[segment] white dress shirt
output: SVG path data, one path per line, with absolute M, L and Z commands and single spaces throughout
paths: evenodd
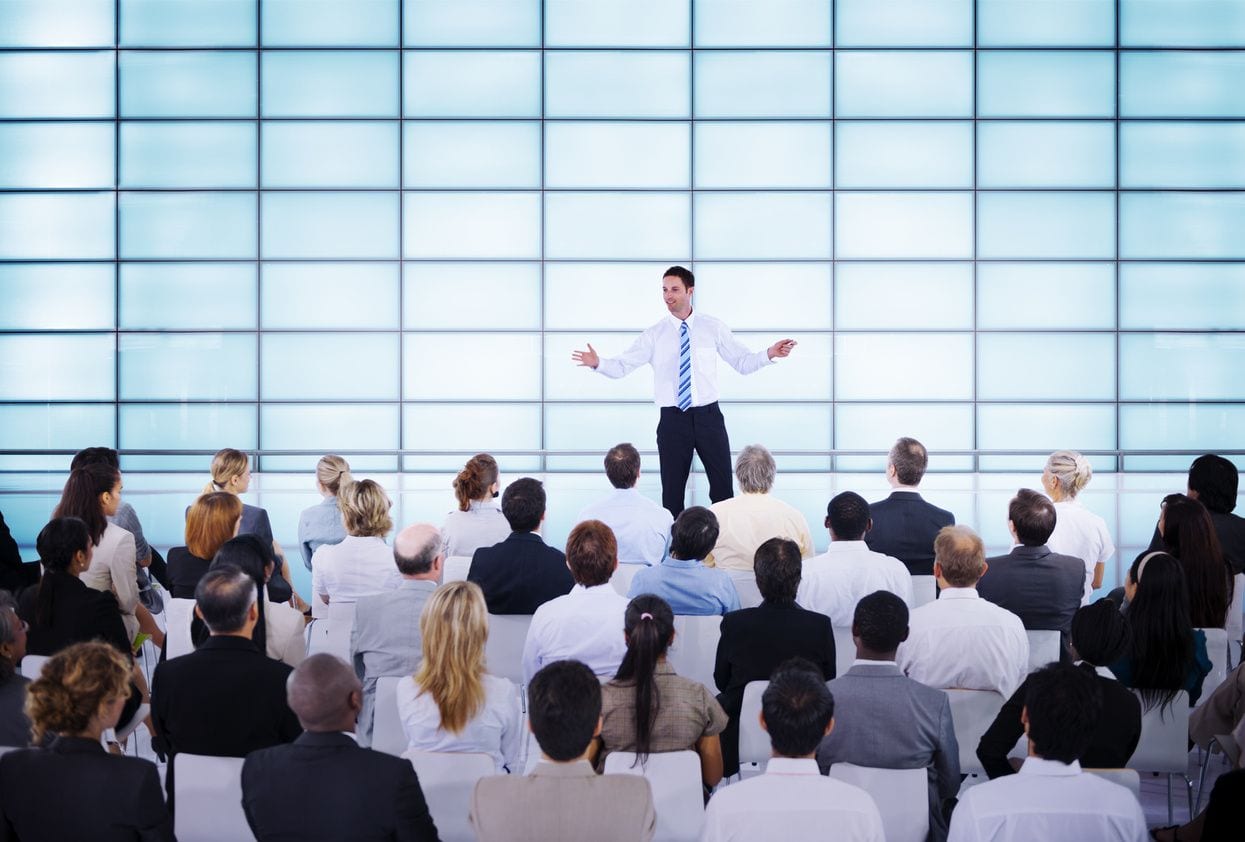
M 264 593 L 265 605 L 266 653 L 269 658 L 282 661 L 292 667 L 298 666 L 306 656 L 306 622 L 302 613 L 284 603 L 274 603 L 269 600 L 266 587 Z
M 962 793 L 951 819 L 948 842 L 1010 842 L 1014 840 L 1092 840 L 1096 842 L 1142 842 L 1149 839 L 1144 813 L 1136 797 L 1126 788 L 1082 771 L 1078 761 L 1068 764 L 1029 756 L 1017 774 L 1004 776 L 973 787 Z
M 693 312 L 687 319 L 691 347 L 692 367 L 691 397 L 693 407 L 715 403 L 719 398 L 716 364 L 719 355 L 740 374 L 750 374 L 772 363 L 768 356 L 768 348 L 755 352 L 750 350 L 738 340 L 724 323 L 713 317 Z M 655 402 L 658 406 L 678 406 L 677 398 L 681 321 L 670 314 L 644 332 L 624 353 L 616 357 L 600 359 L 596 371 L 610 378 L 621 378 L 642 365 L 649 364 L 653 366 Z
M 1090 511 L 1074 499 L 1054 503 L 1056 514 L 1056 527 L 1046 543 L 1047 547 L 1053 552 L 1081 558 L 1087 566 L 1082 605 L 1088 604 L 1093 589 L 1092 584 L 1095 566 L 1099 563 L 1103 563 L 1115 553 L 1115 548 L 1104 519 Z
M 132 642 L 139 630 L 139 625 L 135 614 L 139 600 L 139 594 L 136 575 L 136 543 L 133 533 L 113 523 L 109 522 L 93 552 L 91 564 L 79 577 L 82 582 L 92 589 L 105 592 L 112 592 L 116 597 L 126 631 Z
M 498 774 L 520 771 L 518 761 L 523 742 L 522 715 L 516 687 L 506 679 L 486 674 L 482 678 L 486 699 L 480 711 L 457 735 L 442 728 L 440 711 L 430 693 L 421 693 L 412 676 L 404 677 L 397 685 L 397 702 L 399 715 L 410 750 L 455 753 L 486 753 L 492 757 Z
M 653 565 L 660 564 L 666 552 L 673 518 L 669 511 L 643 495 L 635 488 L 615 489 L 611 495 L 584 508 L 580 513 L 577 523 L 593 519 L 602 521 L 614 532 L 617 542 L 619 563 Z
M 570 592 L 543 604 L 534 613 L 523 650 L 524 680 L 529 683 L 534 674 L 548 662 L 574 658 L 584 663 L 599 677 L 612 677 L 616 672 L 626 652 L 624 633 L 624 615 L 629 599 L 619 594 L 609 582 L 588 588 L 576 583 Z
M 908 677 L 933 688 L 992 690 L 1009 698 L 1027 676 L 1029 651 L 1028 640 L 1022 621 L 1014 614 L 980 597 L 975 588 L 944 588 L 939 599 L 912 610 L 909 623 L 910 634 L 907 640 L 900 644 L 896 661 Z
M 718 519 L 720 529 L 717 543 L 704 564 L 724 569 L 752 573 L 755 553 L 760 545 L 771 538 L 778 537 L 792 540 L 799 546 L 802 558 L 808 559 L 813 555 L 814 545 L 806 519 L 799 510 L 767 493 L 742 493 L 734 497 L 714 503 L 709 507 Z
M 448 513 L 441 529 L 442 543 L 442 553 L 445 558 L 460 556 L 470 557 L 480 547 L 490 547 L 502 542 L 511 534 L 511 528 L 498 506 L 491 501 L 470 501 L 468 511 L 456 510 Z
M 820 775 L 816 760 L 809 758 L 772 757 L 764 773 L 716 791 L 707 805 L 701 842 L 725 842 L 778 839 L 788 842 L 834 839 L 838 842 L 885 842 L 879 811 L 872 798 L 862 789 L 842 781 Z
M 826 553 L 804 561 L 797 602 L 803 608 L 825 614 L 830 617 L 835 627 L 851 627 L 857 603 L 862 598 L 880 589 L 900 596 L 911 610 L 913 604 L 912 576 L 902 562 L 890 556 L 870 550 L 864 541 L 836 541 L 831 542 Z
M 322 545 L 313 554 L 312 571 L 313 606 L 317 604 L 323 605 L 320 595 L 328 595 L 331 601 L 354 602 L 361 597 L 377 594 L 394 586 L 398 576 L 392 548 L 380 537 L 347 536 L 341 543 L 332 545 Z

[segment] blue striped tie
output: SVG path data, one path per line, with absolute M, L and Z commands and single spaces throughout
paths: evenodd
M 690 342 L 687 322 L 682 321 L 680 331 L 679 378 L 677 396 L 677 404 L 680 411 L 685 411 L 690 408 L 692 399 L 691 394 L 691 365 Z

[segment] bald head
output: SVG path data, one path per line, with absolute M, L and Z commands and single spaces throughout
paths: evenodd
M 441 537 L 439 530 L 431 524 L 421 523 L 406 527 L 396 537 L 394 543 L 394 554 L 395 562 L 400 573 L 406 578 L 436 580 L 440 577 L 442 557 L 440 557 Z
M 310 732 L 354 731 L 356 718 L 361 705 L 362 687 L 352 668 L 339 658 L 326 653 L 310 655 L 297 666 L 287 680 L 288 705 L 298 717 L 303 729 Z
M 955 525 L 941 528 L 934 541 L 935 559 L 935 573 L 951 587 L 964 588 L 972 588 L 987 569 L 982 539 L 970 528 L 963 525 Z

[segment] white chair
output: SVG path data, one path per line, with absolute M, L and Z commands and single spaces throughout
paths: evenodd
M 228 842 L 254 839 L 242 808 L 242 792 L 240 776 L 245 758 L 213 757 L 181 753 L 174 756 L 171 761 L 175 767 L 174 783 L 175 797 L 174 835 L 182 842 Z
M 1229 655 L 1228 668 L 1232 669 L 1241 660 L 1240 656 L 1242 639 L 1245 608 L 1245 572 L 1233 576 L 1233 595 L 1226 620 L 1225 629 L 1229 638 Z
M 1140 772 L 1166 775 L 1168 786 L 1168 822 L 1173 822 L 1172 775 L 1179 775 L 1185 782 L 1188 796 L 1190 816 L 1193 812 L 1192 783 L 1187 776 L 1188 762 L 1188 734 L 1189 714 L 1188 695 L 1183 691 L 1179 691 L 1169 708 L 1159 705 L 1143 713 L 1140 741 L 1127 767 Z
M 646 568 L 649 565 L 641 564 L 627 564 L 619 563 L 610 581 L 616 592 L 625 597 L 628 593 L 633 580 L 639 571 Z
M 340 658 L 348 663 L 352 662 L 350 647 L 356 607 L 356 602 L 331 602 L 328 606 L 328 615 L 326 619 L 317 621 L 308 644 L 308 655 L 320 653 L 328 653 Z M 317 633 L 322 624 L 325 630 L 321 635 Z
M 740 608 L 749 608 L 759 606 L 763 600 L 755 579 L 755 575 L 749 571 L 732 571 L 727 571 L 736 589 L 740 602 Z
M 488 639 L 485 647 L 486 669 L 489 674 L 507 679 L 520 686 L 524 683 L 522 658 L 524 646 L 533 615 L 499 615 L 489 614 L 488 619 Z
M 756 763 L 763 772 L 771 755 L 771 742 L 766 731 L 760 725 L 759 718 L 762 708 L 762 696 L 768 685 L 769 681 L 751 681 L 745 686 L 741 709 L 739 725 L 739 760 L 741 768 L 746 764 Z
M 471 564 L 471 557 L 467 556 L 451 556 L 445 560 L 443 569 L 442 584 L 444 584 L 455 581 L 461 581 L 466 580 Z
M 1084 769 L 1083 771 L 1125 787 L 1140 801 L 1140 776 L 1135 769 Z
M 716 686 L 713 677 L 717 648 L 721 633 L 721 615 L 700 616 L 676 615 L 674 640 L 667 653 L 667 661 L 680 676 L 699 682 L 716 692 Z
M 137 709 L 129 722 L 122 724 L 120 722 L 115 732 L 115 738 L 120 743 L 125 743 L 151 713 L 151 706 L 146 703 L 142 703 Z
M 919 607 L 936 599 L 937 593 L 937 586 L 936 579 L 933 575 L 919 576 L 913 575 L 912 580 L 914 601 L 913 608 Z
M 848 763 L 834 763 L 829 770 L 829 776 L 864 789 L 873 799 L 881 815 L 885 839 L 889 842 L 924 842 L 929 831 L 928 772 L 926 767 L 903 769 L 886 769 L 858 766 Z
M 45 665 L 50 658 L 49 656 L 29 655 L 25 655 L 19 666 L 19 673 L 30 681 L 38 680 Z
M 378 678 L 375 690 L 373 727 L 371 749 L 400 757 L 409 745 L 403 729 L 397 706 L 396 691 L 398 684 L 404 677 L 387 676 Z
M 1225 629 L 1212 628 L 1200 629 L 1206 637 L 1206 647 L 1209 658 L 1212 664 L 1212 669 L 1204 679 L 1202 692 L 1198 704 L 1206 700 L 1215 689 L 1226 679 L 1229 668 L 1229 651 L 1230 639 L 1228 633 Z
M 1005 701 L 1001 694 L 988 690 L 947 689 L 946 692 L 949 698 L 954 728 L 959 748 L 961 774 L 984 775 L 985 771 L 976 754 L 981 737 L 993 722 Z
M 842 676 L 850 667 L 856 656 L 856 649 L 850 627 L 841 627 L 835 626 L 833 630 L 836 658 L 836 676 Z
M 696 751 L 686 751 L 651 753 L 643 764 L 637 762 L 637 755 L 630 752 L 613 752 L 606 757 L 604 770 L 605 774 L 620 774 L 641 775 L 650 781 L 657 820 L 653 842 L 692 842 L 699 839 L 704 821 L 704 803 L 700 759 Z
M 413 764 L 422 790 L 438 832 L 439 838 L 445 842 L 474 842 L 476 836 L 469 822 L 470 803 L 476 783 L 480 778 L 495 774 L 494 760 L 487 754 L 428 752 L 411 750 L 401 754 Z
M 191 629 L 194 616 L 195 599 L 176 598 L 165 600 L 165 638 L 166 660 L 188 654 L 194 650 Z
M 1061 636 L 1059 630 L 1027 630 L 1026 634 L 1028 638 L 1029 648 L 1028 668 L 1030 672 L 1036 670 L 1060 659 Z

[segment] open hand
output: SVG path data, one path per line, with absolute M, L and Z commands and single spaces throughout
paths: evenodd
M 784 358 L 788 356 L 797 343 L 794 339 L 783 339 L 775 343 L 767 349 L 768 359 Z
M 594 369 L 599 365 L 600 359 L 598 355 L 592 347 L 590 343 L 587 344 L 588 351 L 577 350 L 572 352 L 571 358 L 576 364 Z

